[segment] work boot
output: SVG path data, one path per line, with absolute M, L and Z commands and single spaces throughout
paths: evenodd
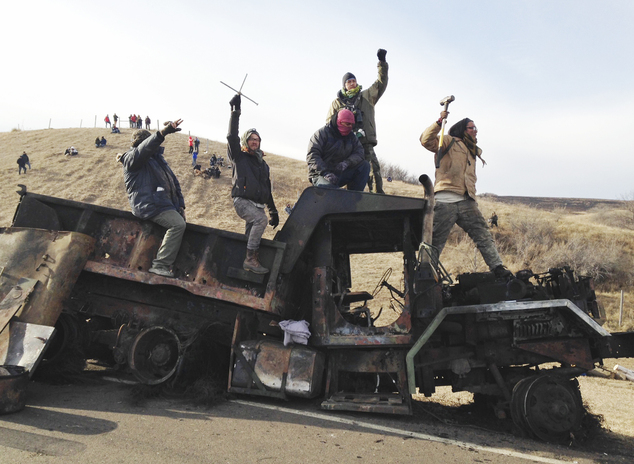
M 266 274 L 270 270 L 262 266 L 259 262 L 259 250 L 252 250 L 247 248 L 246 258 L 243 264 L 243 269 L 252 272 L 256 274 Z
M 174 278 L 175 277 L 174 273 L 167 268 L 160 267 L 156 267 L 153 265 L 148 271 L 148 272 L 161 276 L 170 278 Z
M 511 271 L 501 264 L 493 268 L 493 272 L 496 278 L 506 278 L 513 277 L 513 275 Z

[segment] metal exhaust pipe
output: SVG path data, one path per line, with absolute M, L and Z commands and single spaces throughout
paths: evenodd
M 433 233 L 433 225 L 435 201 L 433 183 L 428 175 L 423 174 L 419 177 L 419 181 L 423 186 L 427 202 L 423 214 L 423 218 L 422 241 L 427 244 L 431 244 Z M 423 262 L 430 262 L 431 260 L 427 253 L 424 253 L 422 257 L 418 257 Z

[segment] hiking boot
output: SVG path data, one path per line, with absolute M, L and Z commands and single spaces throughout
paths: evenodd
M 174 278 L 175 277 L 174 273 L 167 268 L 158 267 L 152 266 L 148 271 L 148 272 L 161 276 L 170 278 Z
M 258 250 L 253 250 L 247 249 L 247 253 L 246 258 L 243 264 L 243 269 L 252 272 L 256 274 L 265 274 L 269 272 L 269 269 L 265 268 L 259 263 L 258 256 L 259 253 Z
M 493 269 L 493 272 L 496 278 L 506 278 L 513 277 L 513 275 L 511 271 L 501 264 L 499 265 Z

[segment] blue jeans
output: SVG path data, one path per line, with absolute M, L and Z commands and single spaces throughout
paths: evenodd
M 312 180 L 314 186 L 325 188 L 339 188 L 347 185 L 347 190 L 363 191 L 367 184 L 371 167 L 369 161 L 363 161 L 356 166 L 343 171 L 338 177 L 338 181 L 336 185 L 331 183 L 321 175 Z

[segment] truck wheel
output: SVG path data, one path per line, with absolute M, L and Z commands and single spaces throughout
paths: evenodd
M 143 383 L 149 385 L 157 385 L 169 379 L 174 373 L 182 355 L 181 345 L 178 336 L 172 331 L 164 327 L 157 326 L 142 330 L 135 338 L 130 348 L 128 359 L 130 367 L 135 376 Z
M 41 378 L 54 379 L 58 378 L 63 380 L 66 376 L 79 374 L 83 371 L 86 365 L 85 351 L 86 345 L 86 335 L 85 321 L 81 320 L 72 314 L 63 312 L 60 315 L 55 325 L 55 332 L 42 358 L 42 362 L 35 372 Z
M 580 429 L 585 412 L 576 379 L 566 379 L 551 375 L 545 375 L 519 381 L 513 392 L 512 409 L 514 422 L 532 435 L 547 442 L 560 443 L 570 442 L 572 434 Z

